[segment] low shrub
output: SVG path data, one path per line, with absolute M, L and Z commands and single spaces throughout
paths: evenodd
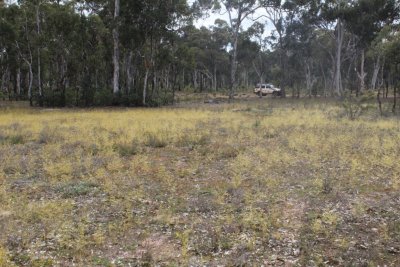
M 62 185 L 57 187 L 56 191 L 61 194 L 63 198 L 70 198 L 88 195 L 89 193 L 97 191 L 98 187 L 96 184 L 89 182 L 80 182 L 76 183 L 71 183 Z
M 145 145 L 149 147 L 156 148 L 162 148 L 167 146 L 169 142 L 168 141 L 165 135 L 160 133 L 157 134 L 153 133 L 147 133 L 145 139 Z
M 60 133 L 57 132 L 56 129 L 45 126 L 41 131 L 39 134 L 38 141 L 41 144 L 55 143 L 59 141 L 63 141 L 63 138 Z
M 207 144 L 210 142 L 210 138 L 209 134 L 203 133 L 197 134 L 188 132 L 180 136 L 177 141 L 177 145 L 181 147 L 186 147 L 193 148 L 197 146 L 202 146 Z
M 135 140 L 130 141 L 132 142 L 125 142 L 117 143 L 113 145 L 113 150 L 117 152 L 122 157 L 126 157 L 136 155 L 140 153 L 141 151 L 142 150 L 139 142 Z
M 24 137 L 21 135 L 17 135 L 19 134 L 11 136 L 7 139 L 9 139 L 9 141 L 12 145 L 23 144 L 24 142 Z

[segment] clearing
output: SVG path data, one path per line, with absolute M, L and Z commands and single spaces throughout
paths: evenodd
M 340 104 L 318 100 L 299 100 L 268 99 L 243 103 L 156 109 L 47 110 L 16 108 L 0 110 L 0 266 L 273 266 L 400 266 L 400 125 L 398 119 L 363 116 L 355 120 L 348 120 Z

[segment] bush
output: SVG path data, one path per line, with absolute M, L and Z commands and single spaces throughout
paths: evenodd
M 24 137 L 21 135 L 14 135 L 12 136 L 11 136 L 8 138 L 10 143 L 13 145 L 22 144 L 24 143 Z
M 96 91 L 94 95 L 94 105 L 99 106 L 109 106 L 113 104 L 114 96 L 112 91 L 108 88 L 103 88 L 103 89 Z
M 8 136 L 0 133 L 0 144 L 3 144 L 8 143 L 13 145 L 22 144 L 24 143 L 24 136 L 19 134 Z
M 135 155 L 140 153 L 141 151 L 140 143 L 138 141 L 134 140 L 130 141 L 132 142 L 127 142 L 117 143 L 113 145 L 113 150 L 119 153 L 120 156 L 125 157 Z
M 159 134 L 151 133 L 147 133 L 146 136 L 146 140 L 145 142 L 146 146 L 156 148 L 162 148 L 167 146 L 168 145 L 168 141 L 164 135 L 160 133 Z
M 148 106 L 153 107 L 158 107 L 172 104 L 174 100 L 173 95 L 172 93 L 168 94 L 167 94 L 156 97 L 152 97 L 154 98 L 148 100 L 147 103 Z
M 210 141 L 210 135 L 205 133 L 197 134 L 188 132 L 180 136 L 177 142 L 177 145 L 183 147 L 188 147 L 192 149 L 196 146 L 202 146 L 208 144 Z
M 346 115 L 349 119 L 353 120 L 357 119 L 368 110 L 371 106 L 371 101 L 373 101 L 375 97 L 373 93 L 365 93 L 359 97 L 355 97 L 353 96 L 349 93 L 350 94 L 345 95 L 343 106 L 345 110 Z
M 51 128 L 47 126 L 45 126 L 41 131 L 39 134 L 38 141 L 41 144 L 46 144 L 54 142 L 55 143 L 64 139 L 62 135 L 60 133 L 56 132 L 56 130 Z
M 239 154 L 239 149 L 229 144 L 224 144 L 218 147 L 218 159 L 223 159 L 236 158 Z
M 93 183 L 87 182 L 81 182 L 77 183 L 73 183 L 64 185 L 58 187 L 56 191 L 60 193 L 61 193 L 63 198 L 69 198 L 87 195 L 92 192 L 96 191 L 97 189 L 97 185 Z

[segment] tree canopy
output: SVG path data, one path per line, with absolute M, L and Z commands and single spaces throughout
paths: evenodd
M 140 105 L 163 105 L 173 103 L 176 92 L 185 91 L 227 93 L 232 99 L 238 90 L 251 88 L 254 84 L 267 82 L 272 83 L 295 96 L 306 95 L 342 95 L 349 91 L 359 94 L 366 90 L 374 90 L 386 83 L 387 88 L 398 86 L 400 78 L 398 71 L 400 45 L 399 34 L 400 4 L 395 0 L 324 1 L 320 0 L 261 1 L 251 0 L 200 0 L 196 1 L 176 0 L 164 1 L 160 0 L 138 1 L 116 0 L 58 1 L 47 0 L 21 1 L 11 4 L 0 1 L 0 98 L 14 100 L 29 100 L 32 105 L 51 106 Z M 208 14 L 217 18 L 213 26 L 198 28 L 195 22 Z

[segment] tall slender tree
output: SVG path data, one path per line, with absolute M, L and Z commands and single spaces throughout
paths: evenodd
M 113 75 L 113 92 L 114 94 L 118 94 L 120 89 L 119 87 L 120 65 L 120 58 L 119 37 L 119 26 L 120 4 L 120 0 L 114 0 L 114 26 L 112 31 L 113 39 L 113 64 L 114 68 Z

